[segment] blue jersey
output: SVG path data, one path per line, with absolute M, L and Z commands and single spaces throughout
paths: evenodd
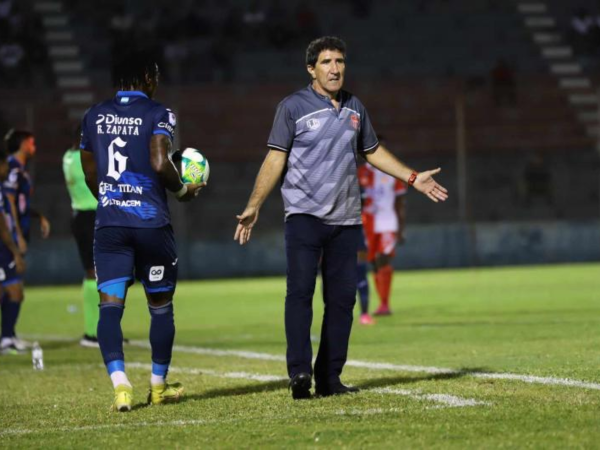
M 12 236 L 15 244 L 17 241 L 16 231 L 10 207 L 4 193 L 5 189 L 0 184 L 0 220 L 4 220 L 8 229 Z M 4 243 L 0 239 L 0 252 L 10 252 Z
M 160 228 L 170 223 L 166 192 L 150 162 L 150 141 L 153 134 L 163 134 L 173 139 L 176 122 L 175 114 L 162 105 L 148 98 L 144 93 L 136 91 L 119 91 L 115 98 L 96 105 L 89 109 L 83 118 L 81 150 L 93 152 L 97 168 L 97 176 L 99 196 L 96 218 L 96 228 L 111 226 L 141 228 Z
M 32 190 L 32 185 L 30 176 L 25 167 L 13 156 L 8 157 L 9 169 L 9 174 L 4 184 L 4 193 L 15 196 L 15 204 L 17 211 L 17 216 L 24 238 L 28 241 L 30 236 L 31 222 L 31 209 L 30 202 Z M 8 201 L 5 197 L 4 202 L 4 209 L 12 216 L 12 212 Z

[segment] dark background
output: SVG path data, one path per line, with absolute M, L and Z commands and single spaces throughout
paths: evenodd
M 35 1 L 0 1 L 0 133 L 13 126 L 31 129 L 37 136 L 38 153 L 31 167 L 35 183 L 34 204 L 52 220 L 52 240 L 42 243 L 36 235 L 32 246 L 33 272 L 49 267 L 51 274 L 29 276 L 47 282 L 71 281 L 79 276 L 69 230 L 70 204 L 62 176 L 61 159 L 71 140 L 72 130 L 88 106 L 113 95 L 112 70 L 116 55 L 131 47 L 153 47 L 159 56 L 162 78 L 156 98 L 178 114 L 177 146 L 199 148 L 211 162 L 211 181 L 196 202 L 172 209 L 182 255 L 190 264 L 182 275 L 193 277 L 282 273 L 285 269 L 281 253 L 283 214 L 279 192 L 273 193 L 264 207 L 250 247 L 245 253 L 232 245 L 236 214 L 242 211 L 263 157 L 277 102 L 308 83 L 303 54 L 309 41 L 322 35 L 338 35 L 348 44 L 346 86 L 365 103 L 377 132 L 386 136 L 388 148 L 416 169 L 443 167 L 439 180 L 452 194 L 445 204 L 435 205 L 413 191 L 407 198 L 407 244 L 396 260 L 397 267 L 428 267 L 589 260 L 600 258 L 597 132 L 597 97 L 600 6 L 593 0 L 549 0 L 546 11 L 528 11 L 523 2 L 495 0 L 318 1 L 87 1 L 63 0 L 60 10 L 48 10 Z M 424 237 L 434 232 L 437 240 Z

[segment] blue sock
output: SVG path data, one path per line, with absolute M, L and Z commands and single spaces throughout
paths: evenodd
M 368 281 L 367 276 L 368 271 L 366 262 L 360 262 L 360 260 L 357 264 L 357 288 L 359 293 L 360 299 L 361 314 L 365 314 L 368 313 L 369 301 L 369 285 Z
M 154 307 L 149 305 L 149 309 L 151 317 L 150 333 L 149 335 L 152 352 L 152 374 L 157 375 L 166 376 L 172 355 L 172 350 L 175 333 L 175 329 L 173 309 L 173 303 L 169 302 L 166 306 Z
M 16 302 L 10 301 L 5 294 L 2 299 L 1 310 L 2 315 L 1 324 L 1 337 L 15 337 L 15 327 L 17 322 L 21 307 L 21 302 Z
M 124 360 L 113 360 L 106 365 L 109 376 L 110 375 L 114 372 L 117 371 L 125 372 L 125 364 Z
M 123 344 L 123 338 L 121 326 L 121 321 L 124 310 L 124 305 L 113 303 L 100 303 L 99 320 L 97 328 L 97 337 L 104 362 L 108 369 L 110 363 L 114 361 L 124 361 Z M 118 369 L 114 367 L 113 371 Z
M 160 364 L 153 362 L 152 363 L 152 369 L 151 371 L 152 375 L 160 376 L 164 379 L 166 378 L 168 371 L 169 368 L 169 364 Z

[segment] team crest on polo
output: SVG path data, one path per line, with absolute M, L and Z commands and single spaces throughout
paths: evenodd
M 317 130 L 320 126 L 320 120 L 316 118 L 312 118 L 306 121 L 307 127 L 311 130 Z
M 359 126 L 359 118 L 356 114 L 352 114 L 350 117 L 352 126 L 356 130 L 358 130 Z

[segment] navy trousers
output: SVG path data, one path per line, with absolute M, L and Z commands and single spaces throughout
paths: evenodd
M 360 226 L 347 226 L 327 225 L 314 216 L 298 214 L 286 218 L 285 233 L 287 264 L 287 292 L 285 306 L 285 324 L 287 344 L 287 363 L 288 373 L 291 378 L 299 373 L 312 373 L 312 349 L 310 335 L 313 314 L 312 303 L 319 263 L 321 261 L 323 284 L 324 313 L 319 350 L 317 356 L 314 369 L 315 383 L 323 385 L 334 385 L 340 381 L 340 376 L 347 357 L 348 345 L 353 319 L 353 309 L 355 304 L 357 283 L 356 273 L 358 244 L 361 236 Z

